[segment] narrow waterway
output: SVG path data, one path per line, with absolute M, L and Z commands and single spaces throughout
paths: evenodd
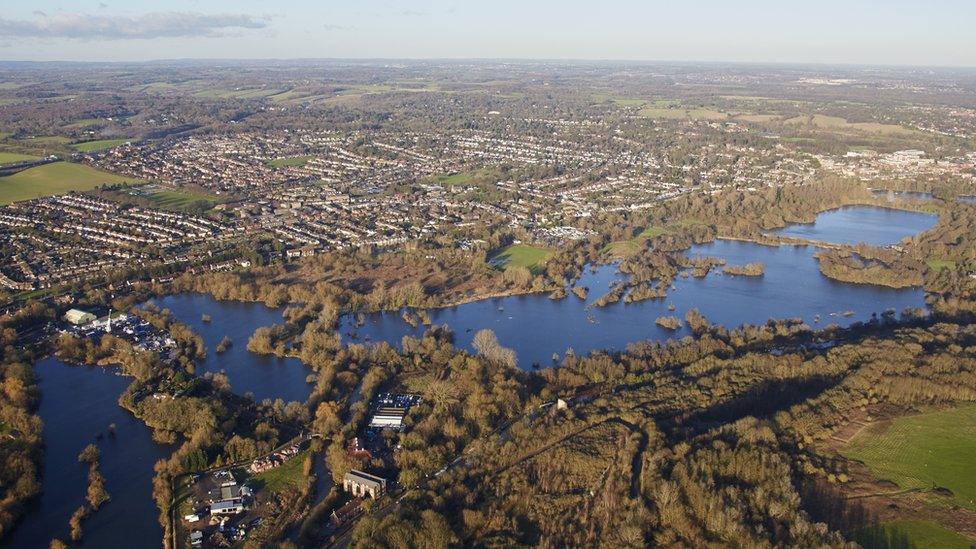
M 30 506 L 26 514 L 2 544 L 6 547 L 46 548 L 54 537 L 70 543 L 68 521 L 75 510 L 84 503 L 87 486 L 88 465 L 78 462 L 77 456 L 88 443 L 95 443 L 101 451 L 100 468 L 111 500 L 83 522 L 83 545 L 87 547 L 160 547 L 163 533 L 158 521 L 158 511 L 151 497 L 153 470 L 156 460 L 168 458 L 174 448 L 153 442 L 149 428 L 117 404 L 118 397 L 133 380 L 116 374 L 117 369 L 86 366 L 72 366 L 49 356 L 36 364 L 41 399 L 37 413 L 43 421 L 45 449 L 42 465 L 42 494 Z M 113 424 L 115 435 L 109 434 Z

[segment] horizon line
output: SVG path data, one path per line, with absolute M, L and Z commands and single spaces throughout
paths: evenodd
M 55 59 L 38 60 L 24 59 L 0 59 L 0 64 L 41 65 L 45 64 L 110 65 L 127 65 L 177 63 L 240 63 L 251 62 L 255 63 L 320 62 L 352 62 L 359 63 L 394 62 L 405 63 L 438 62 L 444 63 L 457 62 L 549 63 L 586 64 L 660 64 L 766 66 L 799 67 L 879 68 L 976 70 L 976 65 L 942 65 L 853 62 L 803 61 L 754 61 L 732 60 L 656 59 L 582 58 L 484 57 L 269 57 L 265 58 L 239 57 L 181 57 L 179 58 L 160 58 L 137 60 L 77 60 Z

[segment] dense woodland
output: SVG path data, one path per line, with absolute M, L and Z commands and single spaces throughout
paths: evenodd
M 635 344 L 625 353 L 564 359 L 562 366 L 538 373 L 542 387 L 536 396 L 514 402 L 527 413 L 503 433 L 473 444 L 462 463 L 408 493 L 406 503 L 388 514 L 367 517 L 356 529 L 355 538 L 360 546 L 398 547 L 421 544 L 444 547 L 477 543 L 508 545 L 576 546 L 661 544 L 694 547 L 745 543 L 756 546 L 841 544 L 871 521 L 871 513 L 836 495 L 848 479 L 849 465 L 826 447 L 831 435 L 861 413 L 894 414 L 976 400 L 976 335 L 970 317 L 921 319 L 909 316 L 901 322 L 881 321 L 831 333 L 812 333 L 805 327 L 771 326 L 735 331 L 701 326 L 699 338 L 666 344 Z M 537 410 L 538 397 L 581 395 L 568 410 Z M 451 444 L 439 430 L 426 440 L 436 448 Z M 455 417 L 468 413 L 463 398 L 456 401 Z M 806 347 L 811 339 L 831 344 Z M 425 433 L 421 427 L 407 437 Z

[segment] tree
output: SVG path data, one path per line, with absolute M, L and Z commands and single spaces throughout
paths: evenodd
M 515 352 L 511 349 L 502 347 L 493 331 L 489 329 L 482 329 L 477 332 L 472 343 L 473 346 L 479 355 L 490 361 L 513 368 L 517 367 L 517 358 Z

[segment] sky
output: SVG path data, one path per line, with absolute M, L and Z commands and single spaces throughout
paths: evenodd
M 798 0 L 418 0 L 414 1 L 376 0 L 95 0 L 4 0 L 0 15 L 0 60 L 129 61 L 194 58 L 229 59 L 354 58 L 497 58 L 860 64 L 976 67 L 976 0 L 819 0 L 815 2 Z

